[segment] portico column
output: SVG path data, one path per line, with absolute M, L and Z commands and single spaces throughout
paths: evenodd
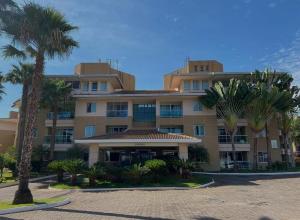
M 99 147 L 96 145 L 90 145 L 89 148 L 89 167 L 93 166 L 93 163 L 94 165 L 97 161 L 98 162 L 99 151 Z
M 179 144 L 179 158 L 184 160 L 188 160 L 188 145 L 186 144 Z

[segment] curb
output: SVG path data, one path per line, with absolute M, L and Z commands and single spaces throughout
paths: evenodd
M 26 206 L 22 207 L 14 208 L 3 210 L 0 211 L 0 215 L 11 214 L 16 213 L 29 211 L 40 210 L 51 208 L 62 206 L 70 203 L 71 202 L 70 199 L 69 199 L 62 200 L 64 201 L 48 204 L 34 205 L 30 206 Z
M 131 191 L 138 190 L 149 191 L 153 191 L 172 190 L 190 190 L 195 189 L 206 188 L 216 183 L 215 182 L 212 178 L 212 181 L 205 184 L 201 185 L 198 187 L 190 188 L 192 187 L 137 187 L 119 188 L 101 188 L 83 189 L 71 189 L 72 191 L 83 192 L 100 192 L 119 191 Z M 48 189 L 54 189 L 59 190 L 55 188 L 54 188 L 49 185 Z
M 205 172 L 191 172 L 194 174 L 210 175 L 223 176 L 221 175 L 228 176 L 281 176 L 296 175 L 300 175 L 300 172 L 282 172 L 266 173 L 262 172 L 264 173 L 223 173 Z
M 48 175 L 50 176 L 46 176 L 34 178 L 30 179 L 29 182 L 34 182 L 42 180 L 50 179 L 56 177 L 56 175 Z M 3 188 L 13 186 L 15 186 L 19 184 L 19 181 L 14 181 L 16 182 L 8 183 L 4 183 L 0 184 L 0 189 Z

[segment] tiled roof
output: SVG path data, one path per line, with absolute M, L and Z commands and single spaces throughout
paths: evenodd
M 105 135 L 95 136 L 88 138 L 82 139 L 85 140 L 100 140 L 121 139 L 136 139 L 141 140 L 145 139 L 150 140 L 200 140 L 199 139 L 187 135 L 179 134 L 165 133 L 161 132 L 156 129 L 142 129 L 144 130 L 138 129 L 129 129 L 121 133 L 115 134 L 109 134 Z

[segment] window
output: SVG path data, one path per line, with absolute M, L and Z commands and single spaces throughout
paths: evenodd
M 96 126 L 94 125 L 89 125 L 85 127 L 85 137 L 90 137 L 95 136 L 96 128 Z
M 114 162 L 119 162 L 120 160 L 120 152 L 116 151 L 106 151 L 105 154 L 105 161 Z
M 198 72 L 198 66 L 196 64 L 194 67 L 194 72 Z
M 200 71 L 204 71 L 204 66 L 202 64 L 200 67 Z
M 107 91 L 107 82 L 100 82 L 100 91 Z
M 108 134 L 115 134 L 123 132 L 127 129 L 127 125 L 122 125 L 118 126 L 107 126 L 106 130 Z
M 203 106 L 201 102 L 199 101 L 195 101 L 193 104 L 193 111 L 203 111 Z
M 191 89 L 190 86 L 190 81 L 188 80 L 184 80 L 183 83 L 184 85 L 183 86 L 185 91 L 187 91 Z
M 263 163 L 269 162 L 268 161 L 268 154 L 265 152 L 258 152 L 258 162 Z
M 182 117 L 182 108 L 181 104 L 163 104 L 161 105 L 160 106 L 160 116 L 163 117 L 169 118 L 178 117 Z
M 200 81 L 198 80 L 193 80 L 192 82 L 193 90 L 200 90 Z
M 82 91 L 89 91 L 89 82 L 82 82 Z
M 98 83 L 96 82 L 92 82 L 92 91 L 97 91 L 98 89 Z
M 195 125 L 194 128 L 194 135 L 197 136 L 204 136 L 205 134 L 204 126 L 202 125 Z
M 209 71 L 209 67 L 210 66 L 206 65 L 206 71 Z
M 96 103 L 87 103 L 87 113 L 95 113 L 96 111 Z
M 204 90 L 209 89 L 209 85 L 208 81 L 202 81 L 202 90 Z
M 183 132 L 183 126 L 162 126 L 160 129 L 161 132 L 168 133 L 182 134 Z
M 79 89 L 80 87 L 80 82 L 78 81 L 67 81 L 65 82 L 67 86 L 69 83 L 71 85 L 72 89 Z
M 127 117 L 128 115 L 128 103 L 126 102 L 108 102 L 107 105 L 107 117 Z
M 73 128 L 61 128 L 61 127 L 56 129 L 55 142 L 57 144 L 71 144 L 73 139 Z M 52 128 L 48 128 L 48 135 L 46 136 L 45 143 L 48 144 L 50 143 L 51 136 L 52 132 Z

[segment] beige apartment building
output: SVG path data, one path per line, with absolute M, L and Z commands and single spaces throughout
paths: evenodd
M 18 117 L 18 112 L 11 111 L 8 118 L 0 118 L 0 153 L 6 152 L 8 148 L 14 145 L 15 143 L 16 133 L 17 129 Z
M 73 90 L 72 95 L 74 102 L 65 106 L 59 114 L 58 127 L 56 139 L 55 154 L 57 158 L 64 158 L 68 149 L 75 145 L 87 148 L 87 159 L 90 165 L 98 161 L 126 164 L 132 163 L 136 161 L 165 156 L 175 156 L 184 159 L 188 159 L 188 150 L 190 145 L 199 145 L 205 147 L 209 154 L 209 162 L 202 165 L 205 170 L 216 171 L 222 168 L 232 168 L 232 158 L 230 138 L 225 132 L 222 120 L 217 118 L 215 109 L 207 109 L 199 101 L 207 89 L 217 81 L 227 81 L 231 78 L 250 73 L 232 72 L 223 72 L 223 64 L 214 60 L 200 61 L 188 61 L 184 67 L 176 70 L 164 76 L 164 90 L 135 90 L 135 76 L 115 69 L 107 63 L 81 63 L 76 66 L 74 75 L 52 75 L 47 77 L 62 79 L 72 84 Z M 240 119 L 238 132 L 235 138 L 238 162 L 240 167 L 248 167 L 252 160 L 252 135 L 246 120 Z M 52 122 L 52 113 L 41 109 L 39 114 L 36 132 L 35 145 L 49 146 Z M 280 143 L 280 134 L 275 122 L 270 127 L 270 146 L 272 146 L 272 161 L 282 161 L 282 153 Z M 266 140 L 262 131 L 258 149 L 258 161 L 260 166 L 265 166 L 267 161 Z

